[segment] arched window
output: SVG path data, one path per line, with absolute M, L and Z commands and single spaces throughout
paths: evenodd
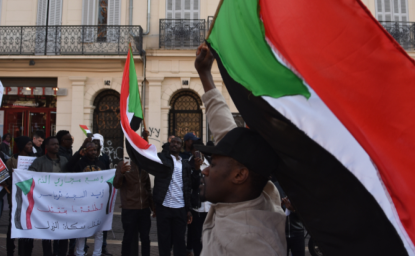
M 199 96 L 195 93 L 186 89 L 175 94 L 172 99 L 170 103 L 171 109 L 169 115 L 169 136 L 172 135 L 177 136 L 183 138 L 185 134 L 189 132 L 193 132 L 197 137 L 202 138 L 203 136 L 203 114 L 200 108 L 202 102 Z
M 120 124 L 120 94 L 113 90 L 106 90 L 98 94 L 94 101 L 95 108 L 93 118 L 93 132 L 101 134 L 104 138 L 104 147 L 102 150 L 102 152 L 107 154 L 111 161 L 111 168 L 116 167 L 119 161 L 123 160 L 123 133 Z

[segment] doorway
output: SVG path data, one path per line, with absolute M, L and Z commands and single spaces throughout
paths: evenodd
M 123 140 L 124 138 L 120 123 L 120 94 L 113 90 L 106 90 L 98 94 L 94 101 L 95 108 L 93 118 L 93 129 L 94 133 L 100 133 L 104 138 L 104 147 L 102 152 L 107 154 L 109 157 L 111 162 L 110 167 L 115 168 L 119 161 L 123 160 L 124 145 Z
M 185 134 L 191 132 L 195 134 L 199 138 L 203 138 L 203 114 L 200 108 L 202 102 L 199 96 L 195 93 L 189 90 L 183 90 L 176 93 L 173 97 L 170 103 L 171 109 L 169 115 L 169 136 L 172 135 L 183 138 Z

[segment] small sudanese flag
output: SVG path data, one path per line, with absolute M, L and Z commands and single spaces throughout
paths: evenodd
M 16 202 L 16 209 L 14 219 L 16 229 L 28 230 L 32 229 L 31 219 L 31 215 L 34 207 L 35 202 L 33 197 L 33 193 L 35 186 L 35 182 L 33 178 L 25 181 L 20 182 L 16 183 L 16 196 L 15 194 Z

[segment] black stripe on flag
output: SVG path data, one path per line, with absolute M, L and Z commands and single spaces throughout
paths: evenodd
M 21 217 L 23 198 L 22 200 L 23 194 L 23 193 L 22 189 L 18 186 L 16 186 L 16 192 L 15 196 L 16 202 L 16 209 L 14 219 L 16 229 L 23 229 L 21 222 Z
M 349 256 L 386 255 L 402 256 L 408 254 L 400 237 L 373 196 L 369 193 L 357 178 L 332 155 L 310 138 L 264 100 L 260 97 L 256 97 L 249 91 L 230 77 L 217 54 L 208 44 L 216 59 L 223 79 L 228 91 L 244 120 L 250 128 L 260 133 L 272 146 L 280 160 L 275 176 L 288 196 L 307 229 L 324 255 Z
M 113 184 L 112 184 L 109 182 L 107 182 L 107 183 L 109 187 L 109 196 L 106 208 L 106 214 L 109 214 L 110 205 L 111 201 Z

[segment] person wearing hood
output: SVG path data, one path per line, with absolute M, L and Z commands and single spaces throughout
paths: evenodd
M 2 139 L 2 143 L 0 145 L 0 150 L 3 154 L 5 159 L 7 160 L 8 159 L 12 156 L 12 150 L 10 146 L 11 139 L 11 135 L 12 134 L 8 133 L 4 135 L 3 135 Z
M 107 170 L 111 168 L 111 160 L 109 156 L 105 153 L 104 152 L 104 138 L 101 134 L 97 133 L 94 133 L 92 137 L 92 142 L 96 144 L 97 148 L 98 159 L 105 164 Z
M 94 133 L 91 139 L 93 143 L 97 146 L 97 150 L 98 160 L 104 164 L 106 170 L 107 169 L 111 169 L 111 162 L 110 158 L 107 154 L 103 152 L 104 150 L 104 138 L 101 134 L 97 133 Z M 103 237 L 102 252 L 102 256 L 112 256 L 112 254 L 108 252 L 107 245 L 107 235 L 108 231 L 103 231 Z
M 25 136 L 22 136 L 15 139 L 17 146 L 19 152 L 7 160 L 6 166 L 10 173 L 10 178 L 5 181 L 5 186 L 9 188 L 10 191 L 12 191 L 12 174 L 13 170 L 17 168 L 18 156 L 33 156 L 32 145 L 30 138 Z M 7 234 L 6 243 L 7 251 L 7 255 L 13 255 L 15 248 L 14 239 L 11 239 L 11 222 L 12 202 L 11 193 L 7 194 L 7 198 L 10 210 L 9 211 L 9 220 Z M 27 256 L 31 255 L 33 247 L 33 239 L 18 239 L 18 255 L 23 256 Z

